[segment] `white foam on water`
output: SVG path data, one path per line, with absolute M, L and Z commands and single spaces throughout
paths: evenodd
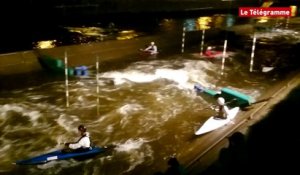
M 27 95 L 27 97 L 31 100 L 38 100 L 43 99 L 49 97 L 45 95 Z
M 119 71 L 114 71 L 103 73 L 98 76 L 102 78 L 109 79 L 108 78 L 113 80 L 115 85 L 121 85 L 125 83 L 131 83 L 129 82 L 140 83 L 147 83 L 155 81 L 159 79 L 167 79 L 176 84 L 177 88 L 182 89 L 192 89 L 195 82 L 201 81 L 203 85 L 207 85 L 212 83 L 207 82 L 207 76 L 205 71 L 213 69 L 214 65 L 209 62 L 193 60 L 180 60 L 175 64 L 181 64 L 180 68 L 176 67 L 174 68 L 165 65 L 161 66 L 155 62 L 147 63 L 143 63 L 149 65 L 140 65 L 144 62 L 142 62 L 137 65 L 132 65 L 130 68 Z M 143 66 L 143 70 L 133 70 L 138 69 Z M 149 72 L 142 72 L 146 70 Z
M 23 113 L 25 114 L 23 115 L 29 116 L 31 121 L 33 124 L 33 126 L 37 126 L 39 123 L 36 121 L 43 115 L 38 111 L 28 111 Z
M 32 110 L 30 106 L 26 106 L 23 104 L 6 104 L 4 105 L 0 105 L 0 109 L 1 113 L 0 117 L 5 120 L 7 119 L 7 114 L 9 111 L 13 111 L 22 115 L 22 116 L 26 116 L 29 117 L 30 121 L 31 121 L 33 126 L 37 126 L 39 124 L 38 121 L 38 119 L 43 115 L 39 112 L 41 111 L 36 111 Z
M 204 86 L 207 87 L 209 87 L 214 86 L 214 82 L 211 82 L 209 78 L 209 74 L 208 76 L 206 72 L 207 71 L 217 72 L 219 70 L 216 70 L 215 66 L 213 63 L 206 61 L 188 61 L 183 64 L 185 65 L 184 70 L 188 72 L 189 77 L 189 81 L 194 85 L 195 83 L 199 83 Z
M 152 160 L 153 160 L 153 151 L 149 145 L 143 145 L 148 141 L 142 138 L 137 138 L 139 139 L 130 139 L 125 142 L 126 143 L 120 144 L 115 144 L 117 145 L 115 149 L 117 152 L 128 153 L 124 156 L 126 156 L 126 161 L 128 161 L 130 166 L 128 168 L 125 172 L 129 172 L 131 171 L 137 166 L 143 163 L 143 161 L 144 163 L 146 158 Z
M 189 78 L 187 72 L 183 70 L 166 69 L 157 69 L 155 73 L 156 76 L 161 79 L 167 79 L 177 83 L 179 88 L 183 88 L 186 87 L 187 82 Z
M 117 144 L 116 148 L 115 149 L 116 151 L 123 152 L 129 152 L 133 150 L 135 150 L 141 148 L 142 145 L 147 142 L 146 140 L 142 138 L 137 138 L 139 139 L 129 139 L 122 144 Z
M 11 144 L 8 144 L 4 145 L 4 146 L 0 148 L 0 157 L 2 160 L 5 156 L 7 150 L 8 152 L 11 147 Z
M 4 116 L 6 112 L 10 111 L 14 111 L 20 113 L 22 113 L 24 110 L 24 108 L 17 104 L 6 104 L 4 105 L 0 105 L 1 117 L 3 114 Z
M 267 32 L 258 32 L 255 34 L 256 38 L 265 38 L 274 39 L 275 37 L 279 37 L 281 36 L 283 37 L 288 36 L 292 38 L 290 39 L 298 39 L 298 40 L 300 39 L 300 35 L 299 32 L 295 31 L 296 30 L 286 29 L 282 29 L 276 28 L 278 29 L 274 29 Z
M 113 133 L 114 132 L 114 128 L 113 125 L 110 125 L 106 126 L 105 132 L 108 133 Z
M 138 83 L 142 83 L 151 82 L 158 78 L 154 76 L 156 75 L 144 73 L 140 71 L 136 70 L 128 70 L 123 72 L 118 72 L 114 71 L 105 73 L 99 75 L 99 77 L 106 78 L 110 78 L 114 80 L 114 84 L 117 85 L 119 85 L 129 81 Z
M 58 124 L 59 125 L 65 129 L 66 131 L 71 132 L 76 132 L 77 130 L 77 125 L 74 124 L 79 122 L 79 117 L 74 115 L 71 115 L 61 114 L 56 120 Z
M 143 109 L 143 107 L 139 104 L 125 104 L 125 105 L 119 108 L 118 111 L 119 113 L 126 116 L 131 115 Z

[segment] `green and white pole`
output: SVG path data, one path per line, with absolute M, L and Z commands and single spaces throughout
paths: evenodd
M 252 72 L 253 71 L 254 57 L 255 51 L 256 37 L 255 33 L 254 32 L 253 38 L 253 42 L 251 55 L 250 64 L 250 70 L 248 71 Z

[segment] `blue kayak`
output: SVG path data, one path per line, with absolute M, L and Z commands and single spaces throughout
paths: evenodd
M 106 148 L 94 147 L 83 151 L 68 152 L 64 152 L 61 150 L 59 150 L 51 152 L 34 157 L 28 159 L 20 160 L 16 161 L 16 164 L 19 165 L 31 165 L 42 164 L 55 160 L 62 160 L 69 159 L 74 158 L 72 159 L 82 160 L 88 158 L 90 158 L 106 151 Z

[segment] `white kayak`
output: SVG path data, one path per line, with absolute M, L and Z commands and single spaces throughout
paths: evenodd
M 230 108 L 229 115 L 227 117 L 227 119 L 222 119 L 214 117 L 216 116 L 211 116 L 195 133 L 195 135 L 200 135 L 217 129 L 225 125 L 231 121 L 233 119 L 234 119 L 237 114 L 239 110 L 239 107 L 235 107 L 231 109 Z

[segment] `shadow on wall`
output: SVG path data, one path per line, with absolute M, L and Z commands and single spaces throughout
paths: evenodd
M 284 172 L 284 174 L 299 174 L 298 162 L 300 146 L 299 139 L 299 115 L 300 85 L 293 89 L 286 98 L 274 106 L 270 113 L 263 119 L 252 126 L 250 128 L 248 135 L 245 135 L 239 132 L 234 133 L 233 135 L 229 137 L 229 146 L 221 149 L 218 160 L 204 172 L 200 175 L 213 175 L 254 174 L 269 174 L 273 172 Z
M 292 90 L 286 98 L 276 105 L 274 106 L 273 110 L 269 113 L 267 117 L 251 127 L 248 137 L 247 146 L 248 144 L 249 164 L 249 170 L 251 170 L 251 174 L 262 173 L 267 173 L 275 171 L 280 172 L 285 172 L 285 174 L 298 174 L 299 171 L 298 164 L 296 166 L 297 159 L 300 155 L 299 148 L 300 148 L 299 137 L 299 115 L 300 85 Z

